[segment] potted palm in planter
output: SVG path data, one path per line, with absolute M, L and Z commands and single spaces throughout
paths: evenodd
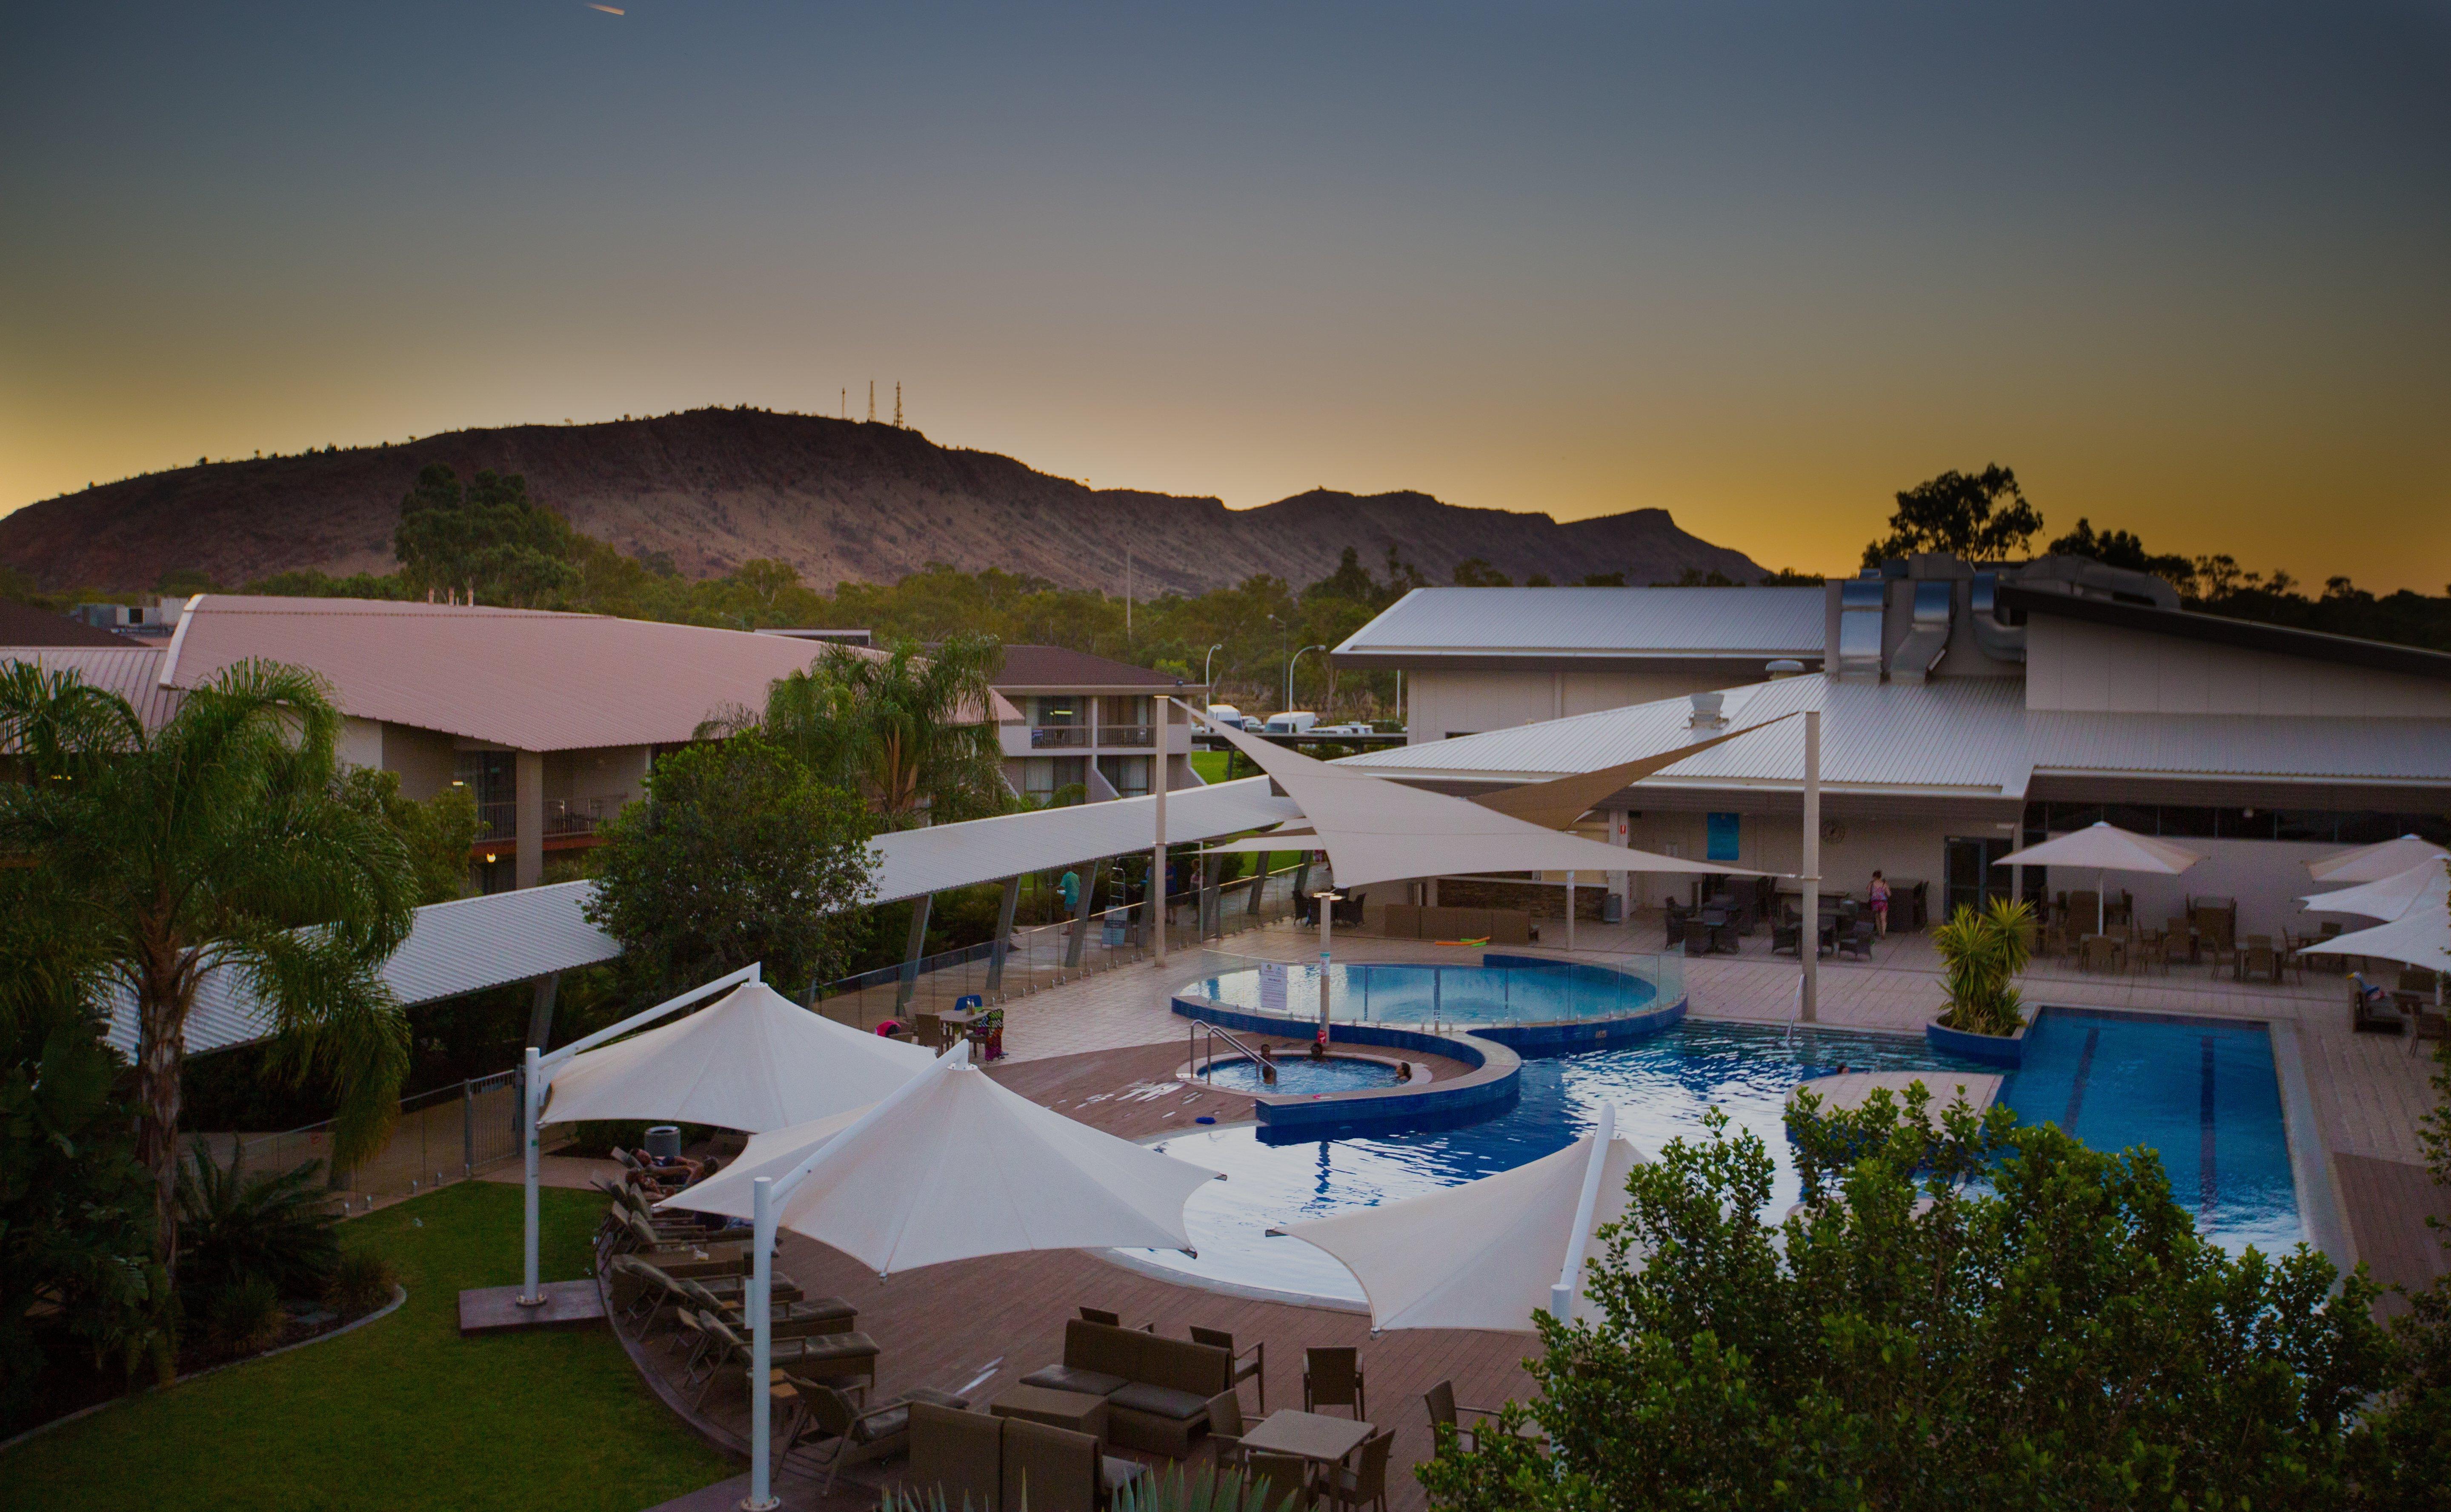
M 1948 1007 L 1926 1027 L 1927 1041 L 1936 1050 L 2012 1069 L 2021 1064 L 2023 1040 L 2028 1025 L 2013 981 L 2031 958 L 2032 908 L 2025 902 L 1995 898 L 1982 912 L 1962 904 L 1950 919 L 1933 931 L 1933 942 L 1944 962 Z

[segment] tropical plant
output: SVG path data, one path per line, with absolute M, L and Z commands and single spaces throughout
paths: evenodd
M 772 980 L 797 984 L 837 977 L 863 923 L 853 914 L 873 894 L 868 820 L 853 795 L 824 783 L 783 747 L 755 733 L 694 744 L 658 760 L 648 777 L 646 799 L 630 804 L 605 828 L 597 890 L 585 915 L 622 942 L 624 977 L 641 993 L 676 990 L 759 961 Z
M 205 1333 L 207 1346 L 220 1354 L 247 1355 L 260 1352 L 277 1343 L 285 1327 L 286 1318 L 277 1287 L 264 1277 L 246 1277 L 212 1291 L 204 1309 Z
M 416 901 L 415 874 L 398 833 L 343 796 L 334 756 L 342 717 L 309 673 L 254 660 L 233 665 L 186 695 L 175 716 L 149 733 L 125 699 L 22 663 L 0 672 L 0 749 L 14 749 L 22 781 L 0 782 L 0 844 L 62 930 L 85 942 L 71 998 L 97 1002 L 108 986 L 131 1000 L 136 1030 L 137 1156 L 155 1180 L 155 1253 L 166 1269 L 175 1268 L 181 1082 L 188 1018 L 204 982 L 217 973 L 255 998 L 271 1017 L 279 1070 L 297 1078 L 321 1070 L 338 1092 L 333 1157 L 345 1167 L 379 1147 L 394 1115 L 407 1051 L 404 1021 L 378 969 L 408 933 Z
M 468 891 L 470 850 L 477 837 L 479 818 L 475 798 L 466 786 L 447 785 L 422 803 L 401 795 L 399 774 L 371 768 L 349 769 L 342 778 L 343 800 L 381 818 L 400 835 L 414 870 L 418 903 L 430 904 L 460 898 Z
M 1270 1483 L 1205 1464 L 1189 1470 L 1179 1462 L 1150 1471 L 1113 1490 L 1111 1512 L 1289 1512 L 1300 1501 L 1293 1492 L 1272 1499 Z M 950 1502 L 941 1486 L 921 1490 L 907 1485 L 888 1488 L 880 1504 L 880 1512 L 967 1512 L 968 1499 L 958 1507 Z
M 926 651 L 905 640 L 882 656 L 831 645 L 817 665 L 776 681 L 770 693 L 761 729 L 827 782 L 859 793 L 889 829 L 954 821 L 1007 812 L 1015 802 L 1003 776 L 998 725 L 992 717 L 992 680 L 1001 665 L 1001 647 L 987 637 L 960 635 Z
M 343 1318 L 353 1318 L 367 1313 L 390 1301 L 399 1284 L 395 1268 L 384 1256 L 368 1250 L 353 1249 L 343 1252 L 325 1284 L 324 1301 Z
M 1942 960 L 1949 1007 L 1942 1021 L 1946 1027 L 1971 1033 L 2000 1036 L 2013 1035 L 2023 1024 L 2020 994 L 2011 983 L 2029 962 L 2033 913 L 2029 903 L 1994 897 L 1982 912 L 1961 904 L 1950 918 L 1932 931 L 1932 942 Z
M 1597 1316 L 1567 1326 L 1542 1315 L 1534 1399 L 1506 1408 L 1506 1427 L 1538 1422 L 1547 1439 L 1484 1432 L 1468 1454 L 1451 1437 L 1417 1474 L 1445 1512 L 1733 1507 L 1879 1508 L 1944 1512 L 1974 1507 L 2312 1507 L 2343 1503 L 2355 1414 L 2392 1375 L 2363 1272 L 2343 1278 L 2305 1246 L 2276 1261 L 2251 1249 L 2234 1257 L 2199 1233 L 2148 1149 L 2094 1153 L 2051 1126 L 2018 1127 L 2005 1109 L 1940 1112 L 1919 1087 L 1902 1103 L 1877 1092 L 1861 1110 L 1824 1112 L 1806 1097 L 1789 1121 L 1804 1199 L 1794 1215 L 1771 1225 L 1775 1165 L 1759 1138 L 1711 1115 L 1707 1138 L 1673 1141 L 1628 1177 L 1625 1219 L 1600 1230 L 1606 1249 L 1586 1285 Z
M 183 1295 L 208 1298 L 249 1280 L 262 1279 L 284 1296 L 319 1296 L 339 1264 L 338 1216 L 318 1181 L 324 1164 L 312 1159 L 284 1171 L 251 1175 L 245 1169 L 243 1146 L 234 1149 L 226 1167 L 216 1161 L 205 1140 L 197 1139 L 181 1170 L 177 1196 L 184 1248 L 177 1283 Z

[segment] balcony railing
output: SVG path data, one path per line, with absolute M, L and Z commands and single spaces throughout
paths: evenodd
M 593 835 L 628 801 L 627 793 L 575 800 L 546 800 L 543 805 L 542 835 L 548 838 Z M 487 802 L 479 806 L 478 842 L 500 843 L 517 838 L 518 828 L 516 800 Z
M 1155 727 L 1147 725 L 1101 725 L 1097 731 L 1097 742 L 1101 747 L 1146 748 L 1154 744 Z
M 1087 749 L 1090 744 L 1090 729 L 1085 725 L 1050 725 L 1030 727 L 1029 734 L 1031 750 L 1065 749 Z

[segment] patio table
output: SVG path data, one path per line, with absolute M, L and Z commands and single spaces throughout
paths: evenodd
M 1013 1418 L 1105 1438 L 1108 1424 L 1108 1400 L 1100 1395 L 1022 1384 L 1018 1384 L 994 1397 L 988 1411 L 997 1418 Z
M 1369 1422 L 1283 1408 L 1245 1432 L 1241 1441 L 1243 1450 L 1288 1455 L 1322 1463 L 1339 1463 L 1377 1431 Z

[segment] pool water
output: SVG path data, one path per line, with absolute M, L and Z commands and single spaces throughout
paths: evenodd
M 1784 1126 L 1785 1095 L 1799 1079 L 1838 1069 L 1986 1072 L 1979 1064 L 1935 1053 L 1920 1038 L 1824 1030 L 1796 1031 L 1689 1020 L 1663 1033 L 1623 1047 L 1523 1062 L 1519 1103 L 1509 1111 L 1469 1127 L 1265 1144 L 1252 1125 L 1210 1129 L 1170 1137 L 1155 1147 L 1229 1176 L 1196 1191 L 1185 1209 L 1197 1258 L 1165 1250 L 1125 1252 L 1191 1279 L 1357 1302 L 1363 1295 L 1349 1272 L 1321 1250 L 1265 1231 L 1284 1223 L 1410 1197 L 1514 1168 L 1563 1148 L 1591 1131 L 1601 1101 L 1618 1105 L 1619 1129 L 1649 1155 L 1675 1137 L 1702 1138 L 1704 1114 L 1715 1108 L 1761 1138 L 1776 1168 L 1766 1216 L 1776 1218 L 1798 1199 L 1799 1184 Z M 2073 1109 L 2078 1136 L 2098 1149 L 2144 1143 L 2163 1151 L 2176 1197 L 2225 1247 L 2281 1251 L 2301 1237 L 2268 1037 L 2260 1026 L 2117 1020 L 2048 1010 L 2027 1038 L 2027 1067 L 2005 1084 L 2001 1100 L 2028 1122 L 2061 1121 Z
M 2279 1253 L 2304 1239 L 2269 1032 L 2259 1024 L 2050 1009 L 2029 1030 L 2024 1063 L 2003 1085 L 2000 1100 L 2028 1123 L 2053 1122 L 2097 1150 L 2144 1145 L 2157 1151 L 2177 1201 L 2196 1216 L 2200 1227 L 2233 1252 L 2251 1245 L 2267 1254 Z
M 1363 1057 L 1334 1056 L 1315 1062 L 1297 1052 L 1277 1058 L 1278 1080 L 1272 1085 L 1265 1082 L 1256 1062 L 1241 1057 L 1218 1059 L 1199 1080 L 1225 1091 L 1313 1094 L 1340 1092 L 1393 1086 L 1398 1078 L 1393 1064 Z
M 1420 1023 L 1539 1023 L 1611 1017 L 1642 1011 L 1661 997 L 1653 975 L 1625 969 L 1559 962 L 1513 966 L 1347 964 L 1329 967 L 1330 1015 L 1338 1021 Z M 1319 998 L 1319 966 L 1266 964 L 1190 982 L 1184 993 L 1246 1011 L 1316 1017 Z

